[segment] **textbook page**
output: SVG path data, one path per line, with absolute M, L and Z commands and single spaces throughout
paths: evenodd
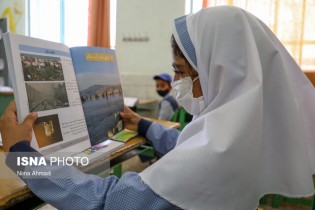
M 29 112 L 38 112 L 38 118 L 34 126 L 33 139 L 31 143 L 33 147 L 41 151 L 43 155 L 58 152 L 68 152 L 74 154 L 83 150 L 91 146 L 88 135 L 87 129 L 77 84 L 70 53 L 68 47 L 62 44 L 29 37 L 7 33 L 3 36 L 8 60 L 9 71 L 12 82 L 17 108 L 18 119 L 21 123 Z
M 123 121 L 120 116 L 120 112 L 124 111 L 124 102 L 120 77 L 115 51 L 110 49 L 98 47 L 75 47 L 70 48 L 77 80 L 79 88 L 81 99 L 91 143 L 93 146 L 108 139 L 124 129 Z
M 125 105 L 131 108 L 135 107 L 139 102 L 139 99 L 134 97 L 128 97 L 124 96 L 124 101 Z

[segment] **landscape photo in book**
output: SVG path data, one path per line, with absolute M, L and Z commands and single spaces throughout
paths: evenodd
M 81 99 L 87 125 L 89 136 L 91 141 L 91 145 L 97 144 L 113 136 L 123 129 L 123 122 L 119 114 L 124 108 L 124 104 L 121 84 L 115 55 L 113 50 L 94 47 L 92 48 L 77 47 L 71 48 L 71 52 L 74 64 Z
M 63 140 L 60 125 L 59 119 L 57 114 L 53 114 L 48 116 L 38 117 L 33 127 L 35 136 L 36 136 L 37 141 L 39 148 L 59 142 Z
M 60 108 L 69 107 L 69 103 L 66 89 L 65 82 L 49 82 L 33 83 L 27 82 L 29 83 L 25 83 L 29 105 L 29 111 L 31 112 L 48 110 Z
M 85 112 L 86 121 L 90 137 L 93 143 L 91 144 L 93 145 L 103 140 L 107 139 L 111 137 L 115 134 L 122 129 L 122 122 L 119 115 L 119 111 L 116 111 L 118 107 L 123 107 L 122 101 L 121 86 L 119 85 L 94 85 L 86 89 L 80 91 L 81 98 L 84 112 Z

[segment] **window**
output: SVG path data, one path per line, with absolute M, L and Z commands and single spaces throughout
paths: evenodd
M 40 38 L 47 40 L 64 43 L 70 47 L 75 46 L 84 46 L 87 44 L 88 24 L 88 14 L 89 0 L 28 0 L 29 14 L 29 36 Z M 110 42 L 111 48 L 115 48 L 116 26 L 116 8 L 117 0 L 110 0 Z
M 303 70 L 315 70 L 315 31 L 314 27 L 315 19 L 315 13 L 313 12 L 315 8 L 315 0 L 257 0 L 253 1 L 249 0 L 203 0 L 208 7 L 222 5 L 232 5 L 240 7 L 250 12 L 262 20 L 273 31 L 295 60 Z M 199 3 L 198 10 L 203 6 Z
M 202 7 L 203 0 L 186 0 L 185 5 L 186 5 L 185 8 L 186 8 L 185 11 L 186 14 L 194 13 L 201 9 Z
M 70 47 L 75 46 L 87 46 L 88 18 L 88 8 L 89 0 L 28 0 L 29 16 L 29 36 L 47 40 L 64 43 Z

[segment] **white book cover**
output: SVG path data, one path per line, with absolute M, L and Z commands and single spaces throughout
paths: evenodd
M 76 47 L 70 48 L 63 44 L 5 32 L 3 36 L 8 63 L 9 72 L 12 83 L 17 109 L 18 119 L 21 123 L 30 112 L 38 112 L 38 117 L 33 128 L 33 137 L 31 145 L 43 154 L 51 156 L 57 153 L 62 153 L 70 156 L 87 150 L 91 151 L 101 143 L 102 149 L 87 155 L 93 159 L 97 156 L 106 154 L 122 146 L 122 143 L 108 140 L 119 132 L 124 130 L 124 124 L 119 114 L 124 108 L 124 103 L 122 90 L 115 51 L 110 49 L 95 47 Z

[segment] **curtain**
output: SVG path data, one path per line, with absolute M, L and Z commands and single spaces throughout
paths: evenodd
M 208 6 L 208 0 L 203 0 L 202 5 L 203 8 L 207 8 Z
M 89 0 L 89 7 L 88 28 L 88 41 L 87 45 L 90 46 L 96 46 L 110 48 L 110 0 Z
M 315 11 L 315 0 L 239 0 L 203 0 L 203 7 L 206 7 L 222 5 L 233 5 L 244 9 L 250 12 L 262 20 L 273 31 L 303 70 L 315 70 L 315 29 L 314 25 L 315 21 L 315 13 L 311 11 Z

